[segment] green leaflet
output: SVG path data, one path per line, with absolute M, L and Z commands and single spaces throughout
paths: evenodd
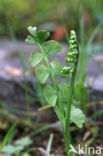
M 69 93 L 69 88 L 67 84 L 65 83 L 59 82 L 58 85 L 59 91 L 59 95 L 61 99 L 63 102 L 67 102 L 68 101 Z
M 47 103 L 53 107 L 56 105 L 57 99 L 57 95 L 56 91 L 52 86 L 48 85 L 44 88 L 44 89 L 43 93 L 47 102 L 49 102 Z
M 85 114 L 84 116 L 83 111 L 78 108 L 77 108 L 73 106 L 71 108 L 71 116 L 70 117 L 71 121 L 77 125 L 77 127 L 82 128 L 83 124 L 85 121 Z
M 61 49 L 61 46 L 58 42 L 51 40 L 45 43 L 44 44 L 44 50 L 47 55 L 47 56 L 51 56 L 50 55 L 58 53 Z
M 49 71 L 47 67 L 42 64 L 39 64 L 36 68 L 36 75 L 38 79 L 41 83 L 45 83 L 49 76 Z
M 37 37 L 40 43 L 42 43 L 49 38 L 50 34 L 51 33 L 44 31 L 46 30 L 41 30 L 37 32 Z
M 59 76 L 64 77 L 65 75 L 61 72 L 63 67 L 62 66 L 59 62 L 55 61 L 53 61 L 49 64 L 51 64 L 52 69 L 55 76 Z
M 36 51 L 32 51 L 29 59 L 30 64 L 34 67 L 42 61 L 43 57 L 43 55 Z
M 29 26 L 28 28 L 27 28 L 30 33 L 33 37 L 36 37 L 36 29 L 37 31 L 36 27 Z
M 63 126 L 64 128 L 65 126 L 65 118 L 63 113 L 62 113 L 57 105 L 55 105 L 54 109 L 58 117 L 58 118 L 62 124 Z
M 31 36 L 29 34 L 25 41 L 26 44 L 33 45 L 37 44 L 36 40 Z

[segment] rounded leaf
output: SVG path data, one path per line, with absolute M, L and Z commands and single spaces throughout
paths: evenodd
M 79 128 L 82 128 L 82 126 L 85 121 L 85 114 L 84 116 L 83 111 L 78 108 L 77 108 L 73 106 L 71 108 L 71 117 L 70 118 L 72 122 L 76 124 Z
M 62 66 L 59 62 L 55 61 L 53 61 L 50 63 L 55 76 L 57 76 L 66 77 L 64 76 L 66 75 L 61 72 L 63 67 Z
M 40 44 L 41 43 L 48 39 L 50 35 L 50 33 L 45 31 L 46 30 L 41 30 L 37 32 L 37 36 L 39 40 Z
M 41 83 L 45 83 L 49 76 L 49 72 L 48 68 L 43 65 L 44 64 L 39 64 L 36 69 L 36 75 L 38 79 Z
M 45 98 L 48 104 L 52 106 L 53 108 L 56 104 L 57 99 L 57 95 L 56 91 L 52 86 L 48 85 L 44 88 L 43 94 L 44 93 Z
M 58 53 L 61 49 L 61 45 L 57 42 L 53 40 L 49 41 L 44 44 L 44 48 L 45 52 L 47 55 L 47 56 L 51 56 L 50 55 Z
M 32 51 L 29 59 L 30 64 L 34 67 L 42 61 L 43 57 L 43 55 L 36 51 Z

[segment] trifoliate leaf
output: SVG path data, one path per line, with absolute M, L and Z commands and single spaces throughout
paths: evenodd
M 48 39 L 50 35 L 50 33 L 45 31 L 46 30 L 41 30 L 37 32 L 37 36 L 39 40 L 40 44 L 41 43 Z
M 85 121 L 85 114 L 84 116 L 83 111 L 78 108 L 77 108 L 73 106 L 71 108 L 71 118 L 70 116 L 71 121 L 77 125 L 77 127 L 82 128 L 83 124 Z
M 27 28 L 30 33 L 33 37 L 36 37 L 36 27 L 29 26 L 28 28 Z
M 47 55 L 47 56 L 51 56 L 50 55 L 58 53 L 61 49 L 61 45 L 57 42 L 52 40 L 50 41 L 49 41 L 44 44 L 44 48 L 45 52 Z
M 43 55 L 36 51 L 32 51 L 29 59 L 30 64 L 34 67 L 42 61 L 43 57 Z
M 25 41 L 26 44 L 32 45 L 37 44 L 36 40 L 31 36 L 29 34 Z
M 57 99 L 57 95 L 56 91 L 52 86 L 48 85 L 44 88 L 43 94 L 44 93 L 45 98 L 49 105 L 51 105 L 53 108 L 55 106 Z
M 38 79 L 41 83 L 45 83 L 49 76 L 49 72 L 48 68 L 43 65 L 44 64 L 39 64 L 36 69 L 36 75 Z

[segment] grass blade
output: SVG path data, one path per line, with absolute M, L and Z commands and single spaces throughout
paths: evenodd
M 16 123 L 14 123 L 11 128 L 10 128 L 8 132 L 4 138 L 0 147 L 0 152 L 2 150 L 7 143 L 11 137 L 13 133 L 16 126 Z
M 51 155 L 50 154 L 52 144 L 53 138 L 53 134 L 51 134 L 48 142 L 47 151 L 47 156 Z

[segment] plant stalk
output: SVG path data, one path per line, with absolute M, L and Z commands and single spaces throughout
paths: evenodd
M 75 80 L 77 68 L 78 63 L 75 63 L 75 69 L 73 73 L 72 74 L 71 80 L 70 83 L 70 90 L 68 100 L 67 106 L 66 111 L 67 109 L 66 114 L 65 124 L 64 133 L 64 138 L 67 152 L 67 156 L 71 156 L 74 154 L 70 152 L 69 154 L 71 141 L 70 132 L 70 117 L 71 113 L 72 99 L 73 99 L 72 96 L 73 93 Z M 77 60 L 79 57 L 78 55 L 78 57 Z
M 72 94 L 73 92 L 75 79 L 77 67 L 77 63 L 76 62 L 76 67 L 73 73 L 72 74 L 70 85 L 70 92 L 67 105 L 67 110 L 66 115 L 65 122 L 62 122 L 64 114 L 61 112 L 61 108 L 60 111 L 60 112 L 63 114 L 59 116 L 58 114 L 58 117 L 61 122 L 63 128 L 64 134 L 64 139 L 66 147 L 67 155 L 68 156 L 72 156 L 73 154 L 74 153 L 69 153 L 71 141 L 70 134 L 70 116 L 71 110 L 72 98 Z M 44 56 L 45 57 L 44 59 L 45 63 L 49 70 L 50 74 L 50 78 L 54 88 L 57 90 L 57 86 L 56 83 L 55 78 L 51 70 L 51 69 L 48 58 L 49 57 L 45 56 L 45 53 L 41 45 L 39 44 L 38 46 L 40 50 Z M 55 112 L 59 111 L 58 110 L 58 108 L 57 104 L 54 108 Z M 58 103 L 60 101 L 59 99 Z

